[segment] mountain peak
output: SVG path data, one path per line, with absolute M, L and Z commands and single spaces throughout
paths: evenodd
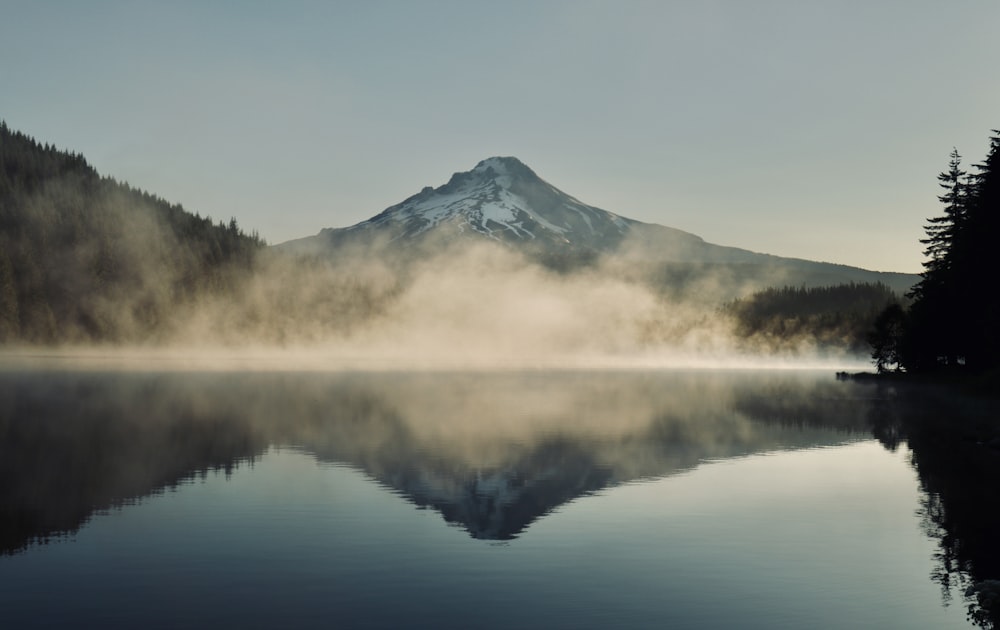
M 517 158 L 510 156 L 493 156 L 480 161 L 469 171 L 454 173 L 449 181 L 444 187 L 437 189 L 449 193 L 459 188 L 466 188 L 470 185 L 488 185 L 508 189 L 517 181 L 523 182 L 532 181 L 541 181 L 535 172 Z
M 482 160 L 470 171 L 455 173 L 446 184 L 437 188 L 426 187 L 421 192 L 386 210 L 371 219 L 346 229 L 350 231 L 390 228 L 395 235 L 392 239 L 416 237 L 429 232 L 475 235 L 509 243 L 531 243 L 536 246 L 546 243 L 550 246 L 582 245 L 590 249 L 604 249 L 617 244 L 628 230 L 631 222 L 612 213 L 589 206 L 566 194 L 546 182 L 516 157 L 495 156 Z
M 485 173 L 492 171 L 499 175 L 510 175 L 522 171 L 526 171 L 534 175 L 533 171 L 517 158 L 512 156 L 493 156 L 480 161 L 472 171 L 475 173 Z

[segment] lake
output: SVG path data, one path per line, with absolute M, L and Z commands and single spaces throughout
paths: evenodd
M 938 392 L 839 380 L 827 371 L 595 370 L 436 372 L 349 372 L 130 370 L 97 365 L 84 370 L 38 360 L 26 368 L 0 368 L 0 627 L 49 627 L 668 628 L 965 628 L 988 623 L 966 588 L 997 576 L 995 477 L 997 451 L 965 438 L 942 444 L 933 422 L 950 414 L 984 413 Z

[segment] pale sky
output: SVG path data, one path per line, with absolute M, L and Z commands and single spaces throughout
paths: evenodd
M 687 230 L 711 242 L 763 252 L 893 271 L 920 271 L 924 219 L 939 214 L 937 179 L 954 145 L 970 164 L 985 157 L 991 128 L 1000 127 L 1000 3 L 995 0 L 703 0 L 650 2 L 577 0 L 284 2 L 0 0 L 0 115 L 10 127 L 84 156 L 101 172 L 217 220 L 232 217 L 274 243 L 356 223 L 493 155 L 515 155 L 552 184 L 583 201 L 631 218 Z

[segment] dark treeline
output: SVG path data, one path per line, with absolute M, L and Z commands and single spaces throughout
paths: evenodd
M 867 342 L 867 336 L 880 312 L 889 304 L 899 303 L 899 298 L 891 288 L 881 283 L 849 283 L 823 287 L 797 287 L 769 288 L 725 304 L 721 311 L 735 320 L 737 334 L 743 338 L 767 343 L 772 346 L 783 342 L 796 343 L 806 340 L 820 346 L 833 346 L 863 352 Z
M 169 314 L 200 296 L 234 291 L 265 243 L 259 236 L 242 232 L 234 218 L 225 225 L 186 211 L 182 207 L 101 175 L 80 155 L 44 145 L 0 122 L 0 342 L 19 341 L 33 343 L 148 340 L 164 332 Z
M 891 369 L 920 373 L 947 371 L 965 373 L 985 373 L 1000 368 L 1000 332 L 996 329 L 1000 318 L 1000 293 L 988 286 L 997 273 L 996 241 L 1000 233 L 1000 132 L 994 130 L 986 160 L 973 166 L 973 173 L 963 170 L 959 153 L 952 150 L 947 170 L 938 176 L 943 191 L 939 198 L 944 207 L 943 215 L 928 220 L 924 239 L 926 260 L 921 279 L 910 293 L 913 303 L 908 310 L 895 306 L 888 308 L 880 315 L 870 339 L 873 359 L 879 372 Z

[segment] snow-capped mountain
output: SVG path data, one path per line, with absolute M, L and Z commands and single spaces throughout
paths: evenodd
M 635 232 L 644 228 L 657 228 L 686 248 L 705 244 L 699 237 L 677 230 L 642 223 L 584 203 L 543 180 L 527 166 L 514 157 L 492 157 L 479 162 L 471 171 L 455 173 L 446 184 L 437 188 L 429 187 L 367 220 L 346 228 L 327 228 L 315 236 L 287 242 L 277 247 L 291 251 L 316 252 L 338 244 L 363 241 L 396 242 L 397 247 L 435 237 L 451 240 L 469 237 L 492 240 L 535 251 L 548 250 L 581 250 L 591 252 L 611 252 Z
M 574 244 L 603 249 L 618 244 L 630 228 L 631 221 L 610 212 L 587 205 L 557 189 L 540 178 L 528 167 L 514 157 L 493 157 L 482 161 L 471 171 L 454 174 L 448 183 L 436 189 L 428 188 L 349 230 L 379 229 L 386 226 L 398 233 L 398 238 L 414 238 L 434 229 L 447 229 L 462 233 L 476 234 L 500 241 L 543 241 L 553 244 Z
M 814 286 L 853 282 L 883 282 L 899 292 L 905 292 L 918 280 L 916 275 L 867 271 L 849 266 L 780 257 L 737 248 L 712 244 L 693 234 L 678 229 L 638 221 L 584 203 L 543 180 L 535 172 L 515 157 L 491 157 L 480 162 L 470 171 L 455 173 L 446 184 L 436 188 L 429 187 L 368 219 L 347 228 L 325 228 L 316 235 L 279 244 L 275 249 L 298 254 L 335 255 L 340 252 L 405 255 L 439 250 L 438 245 L 477 241 L 496 242 L 523 252 L 547 264 L 561 268 L 594 261 L 609 253 L 625 257 L 634 268 L 645 266 L 644 274 L 687 278 L 705 271 L 705 265 L 721 270 L 743 288 L 788 284 Z

